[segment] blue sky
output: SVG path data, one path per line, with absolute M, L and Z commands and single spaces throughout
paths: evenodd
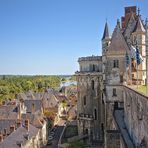
M 78 57 L 84 56 L 95 55 L 101 55 L 101 39 L 103 32 L 105 21 L 107 17 L 109 28 L 111 33 L 116 23 L 117 18 L 120 18 L 124 13 L 124 7 L 134 5 L 140 7 L 142 16 L 144 18 L 148 17 L 147 9 L 148 7 L 148 0 L 0 0 L 0 74 L 48 74 L 46 75 L 55 74 L 74 74 L 75 71 L 78 70 L 78 65 L 77 61 Z

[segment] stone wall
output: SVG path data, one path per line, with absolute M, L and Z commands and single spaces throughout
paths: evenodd
M 117 130 L 109 130 L 107 131 L 106 132 L 106 137 L 105 148 L 120 148 L 120 132 Z
M 140 147 L 144 146 L 145 148 L 148 147 L 148 97 L 126 86 L 123 87 L 124 91 L 124 115 L 125 123 L 132 140 L 135 145 L 135 146 Z
M 102 75 L 101 75 L 98 73 L 86 73 L 84 74 L 81 73 L 77 74 L 77 80 L 78 98 L 78 105 L 77 103 L 78 109 L 78 125 L 79 135 L 83 135 L 83 134 L 87 133 L 87 129 L 88 130 L 88 134 L 91 135 L 91 139 L 94 140 L 98 140 L 102 137 L 99 135 L 103 134 L 101 132 L 101 111 L 102 93 Z
M 123 104 L 123 92 L 122 85 L 106 85 L 104 89 L 104 93 L 103 97 L 105 104 L 105 126 L 107 130 L 111 130 L 114 129 L 114 125 L 113 118 L 114 107 L 121 107 Z

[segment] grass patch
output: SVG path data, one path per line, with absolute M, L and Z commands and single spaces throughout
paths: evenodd
M 137 90 L 142 93 L 146 94 L 146 92 L 147 86 L 138 86 Z
M 67 147 L 70 148 L 85 148 L 84 144 L 82 144 L 84 143 L 80 141 L 76 141 L 76 142 L 69 143 L 71 144 Z
M 78 135 L 78 130 L 77 126 L 73 125 L 68 125 L 70 126 L 67 126 L 64 132 L 62 139 L 62 143 L 64 143 L 68 142 L 67 139 Z
M 67 127 L 65 131 L 64 136 L 66 138 L 68 138 L 78 135 L 78 130 L 77 126 L 70 125 L 68 126 Z

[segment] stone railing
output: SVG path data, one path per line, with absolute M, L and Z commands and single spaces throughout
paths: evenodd
M 80 114 L 79 114 L 78 118 L 80 119 L 89 120 L 93 120 L 93 115 L 88 114 L 84 114 L 82 113 Z
M 100 60 L 101 62 L 102 58 L 101 56 L 89 56 L 87 57 L 82 57 L 78 59 L 78 62 L 85 61 L 96 61 Z

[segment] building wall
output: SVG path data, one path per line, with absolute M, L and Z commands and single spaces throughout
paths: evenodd
M 106 139 L 105 148 L 121 148 L 120 145 L 121 145 L 120 142 L 120 132 L 116 130 L 110 130 L 106 131 Z
M 79 129 L 79 132 L 82 134 L 84 130 L 83 127 L 85 128 L 89 126 L 89 125 L 86 124 L 93 124 L 93 129 L 92 127 L 91 133 L 93 134 L 93 138 L 94 140 L 98 140 L 100 138 L 101 122 L 101 101 L 102 93 L 101 86 L 102 76 L 99 76 L 99 74 L 97 75 L 85 75 L 77 76 L 78 82 L 78 117 L 80 113 L 81 114 L 92 115 L 93 117 L 93 122 L 86 119 L 86 123 L 85 121 L 83 121 L 85 125 L 81 125 Z M 92 90 L 92 80 L 94 83 L 94 87 Z M 79 123 L 82 124 L 82 123 L 83 122 Z M 90 123 L 91 122 L 93 123 Z
M 146 146 L 144 147 L 148 147 L 148 129 L 147 125 L 148 121 L 148 97 L 137 92 L 127 87 L 124 87 L 124 99 L 125 121 L 127 127 L 130 135 L 134 142 L 135 146 L 139 146 L 140 144 L 145 142 Z
M 102 58 L 99 56 L 92 56 L 88 57 L 85 57 L 79 58 L 78 63 L 79 61 L 79 67 L 81 68 L 79 68 L 81 72 L 93 72 L 93 71 L 97 72 L 101 72 L 102 70 Z
M 100 140 L 101 136 L 101 118 L 102 120 L 101 114 L 102 92 L 103 88 L 102 86 L 102 82 L 103 78 L 102 77 L 102 73 L 97 72 L 100 71 L 102 71 L 102 67 L 100 59 L 101 59 L 101 57 L 97 57 L 91 56 L 93 57 L 89 57 L 79 58 L 80 70 L 77 74 L 76 72 L 77 79 L 78 99 L 77 109 L 78 115 L 78 125 L 79 135 L 84 135 L 88 132 L 89 138 L 90 136 L 89 141 L 96 140 Z M 90 66 L 94 65 L 99 69 L 91 69 L 92 67 Z

